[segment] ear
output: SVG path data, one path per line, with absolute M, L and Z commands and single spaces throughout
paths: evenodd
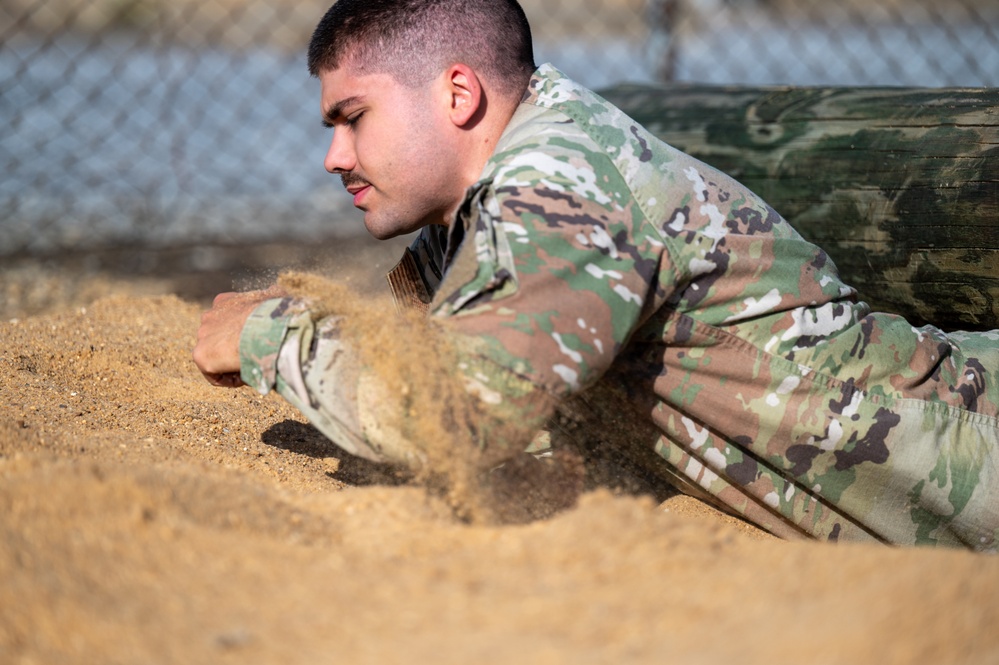
M 482 106 L 484 101 L 484 92 L 478 76 L 472 68 L 460 63 L 449 66 L 445 73 L 445 82 L 447 93 L 449 97 L 449 117 L 456 127 L 465 127 L 474 119 Z

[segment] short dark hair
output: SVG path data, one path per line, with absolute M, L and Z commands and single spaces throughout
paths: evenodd
M 415 86 L 425 83 L 452 64 L 463 62 L 480 72 L 503 91 L 512 93 L 524 89 L 535 69 L 531 31 L 526 15 L 516 0 L 339 0 L 327 12 L 319 23 L 311 39 L 308 55 L 308 68 L 313 77 L 346 64 L 367 71 L 389 73 L 405 85 Z

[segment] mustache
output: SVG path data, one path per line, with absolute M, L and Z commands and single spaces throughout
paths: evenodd
M 365 186 L 370 185 L 370 182 L 361 176 L 353 172 L 341 173 L 341 180 L 345 188 L 358 185 Z

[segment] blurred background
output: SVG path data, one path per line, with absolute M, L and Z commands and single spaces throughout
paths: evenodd
M 384 268 L 339 182 L 324 172 L 322 162 L 330 135 L 319 123 L 317 82 L 306 71 L 304 49 L 329 0 L 0 0 L 0 241 L 0 316 L 36 312 L 55 299 L 79 300 L 102 279 L 126 278 L 138 289 L 163 290 L 163 280 L 185 297 L 203 298 L 216 290 L 249 285 L 262 270 L 330 261 L 348 271 L 362 265 L 380 281 Z M 537 62 L 552 62 L 585 85 L 599 89 L 620 82 L 700 82 L 730 84 L 999 86 L 999 0 L 522 0 L 534 28 Z

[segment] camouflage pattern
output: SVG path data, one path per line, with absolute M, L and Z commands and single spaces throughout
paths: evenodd
M 827 250 L 843 276 L 875 310 L 899 313 L 915 323 L 931 322 L 945 329 L 991 329 L 999 327 L 999 133 L 999 89 L 745 87 L 619 85 L 603 94 L 662 140 L 736 178 L 767 201 L 807 239 Z
M 306 303 L 286 297 L 266 301 L 256 308 L 244 326 L 240 339 L 241 379 L 263 395 L 275 389 L 308 418 L 311 423 L 340 447 L 350 453 L 374 461 L 391 461 L 407 467 L 420 467 L 424 462 L 424 454 L 385 424 L 393 420 L 384 416 L 383 410 L 392 406 L 376 376 L 360 367 L 357 358 L 341 334 L 339 317 L 329 316 L 314 322 Z
M 999 419 L 999 332 L 948 335 L 933 327 L 915 328 L 898 316 L 873 313 L 839 277 L 833 262 L 755 195 L 733 179 L 662 142 L 610 104 L 547 65 L 539 69 L 478 182 L 471 187 L 449 230 L 442 275 L 430 309 L 463 349 L 468 390 L 500 415 L 540 424 L 554 398 L 563 423 L 584 421 L 602 442 L 657 465 L 682 484 L 780 536 L 961 546 L 995 551 L 999 529 Z M 243 377 L 263 392 L 274 386 L 326 420 L 341 418 L 341 425 L 323 430 L 340 444 L 345 421 L 356 424 L 345 448 L 366 446 L 353 405 L 340 416 L 351 382 L 327 367 L 327 344 L 301 340 L 288 321 L 301 320 L 299 331 L 314 325 L 279 310 L 289 303 L 264 303 L 243 333 Z M 522 441 L 490 441 L 486 445 L 508 455 L 527 444 Z M 371 442 L 368 455 L 388 457 L 406 447 L 376 449 Z M 427 228 L 418 243 L 441 242 Z

